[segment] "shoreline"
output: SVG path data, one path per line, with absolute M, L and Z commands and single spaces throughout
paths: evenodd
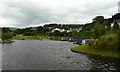
M 101 50 L 92 49 L 90 46 L 86 45 L 81 45 L 83 46 L 78 46 L 74 48 L 71 49 L 72 52 L 85 54 L 90 55 L 94 55 L 104 57 L 111 57 L 120 58 L 119 54 L 120 56 L 120 53 L 117 53 L 113 51 Z
M 0 43 L 12 43 L 16 41 L 11 40 L 4 40 L 1 42 Z
M 13 38 L 11 39 L 16 40 L 22 40 L 20 39 L 29 40 L 40 40 L 44 39 L 55 40 L 60 40 L 60 37 L 52 36 L 29 36 L 17 35 L 18 36 L 13 36 Z

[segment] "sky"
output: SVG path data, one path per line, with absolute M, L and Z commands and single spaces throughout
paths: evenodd
M 104 16 L 105 18 L 109 18 L 113 15 L 117 13 L 118 13 L 118 4 L 119 0 L 0 0 L 0 27 L 16 27 L 21 28 L 28 27 L 43 26 L 45 24 L 55 23 L 62 24 L 84 24 L 92 22 L 92 19 L 97 16 Z

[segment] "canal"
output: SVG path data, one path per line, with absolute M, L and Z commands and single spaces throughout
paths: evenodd
M 71 42 L 64 41 L 60 41 L 42 40 L 15 40 L 15 42 L 13 43 L 8 43 L 2 44 L 2 69 L 5 70 L 109 70 L 107 71 L 114 70 L 118 70 L 120 67 L 119 59 L 113 58 L 103 58 L 103 57 L 87 55 L 83 54 L 75 53 L 70 50 L 72 48 L 77 46 L 79 45 L 76 45 Z

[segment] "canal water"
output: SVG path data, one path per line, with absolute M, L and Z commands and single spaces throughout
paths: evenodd
M 112 58 L 105 58 L 97 56 L 94 56 L 82 54 L 72 52 L 70 49 L 75 47 L 79 45 L 76 45 L 71 42 L 64 41 L 60 41 L 42 40 L 17 40 L 13 43 L 8 43 L 2 44 L 2 69 L 5 70 L 105 70 L 109 71 L 114 70 L 119 70 L 120 66 L 120 63 L 118 62 L 120 59 Z

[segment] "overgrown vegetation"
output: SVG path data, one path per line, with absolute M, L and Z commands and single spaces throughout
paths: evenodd
M 2 28 L 2 42 L 11 42 L 12 37 L 14 36 L 14 32 L 13 32 L 8 28 Z
M 104 56 L 116 57 L 120 57 L 119 54 L 120 56 L 119 50 L 120 52 L 120 26 L 119 28 L 120 20 L 120 13 L 113 15 L 112 18 L 107 20 L 103 19 L 103 17 L 98 17 L 93 20 L 94 27 L 92 28 L 95 28 L 94 31 L 95 32 L 97 33 L 94 33 L 95 37 L 94 36 L 95 40 L 90 42 L 89 45 L 86 45 L 82 46 L 84 45 L 74 48 L 72 48 L 72 51 L 76 52 L 80 52 L 90 54 L 92 54 Z M 113 27 L 112 25 L 113 23 Z
M 73 52 L 82 53 L 94 55 L 104 56 L 108 57 L 120 57 L 119 54 L 120 56 L 120 53 L 116 50 L 112 51 L 114 50 L 109 50 L 99 49 L 95 49 L 88 45 L 82 45 L 71 49 Z

